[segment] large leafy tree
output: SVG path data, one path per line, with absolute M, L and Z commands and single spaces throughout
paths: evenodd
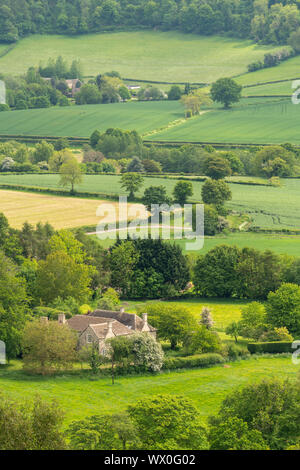
M 79 264 L 75 262 L 73 258 L 63 251 L 57 251 L 48 255 L 46 259 L 39 262 L 36 281 L 36 298 L 46 303 L 50 303 L 58 297 L 65 299 L 68 297 L 73 297 L 80 302 L 85 302 L 91 294 L 89 287 L 91 283 L 91 273 L 90 266 L 81 263 Z
M 193 187 L 192 182 L 188 181 L 178 181 L 175 186 L 173 190 L 173 194 L 175 201 L 182 205 L 183 205 L 187 202 L 187 198 L 192 196 L 193 194 Z
M 156 395 L 156 396 L 142 399 L 128 408 L 129 414 L 134 423 L 137 428 L 141 443 L 142 449 L 153 450 L 161 449 L 166 450 L 203 450 L 208 449 L 208 444 L 205 430 L 201 423 L 200 416 L 198 411 L 191 400 L 184 397 L 171 395 Z
M 21 350 L 21 339 L 22 333 L 27 316 L 27 308 L 28 300 L 26 290 L 26 284 L 23 278 L 18 277 L 18 273 L 16 268 L 10 260 L 0 251 L 0 340 L 5 342 L 6 346 L 6 352 L 8 360 L 17 356 Z
M 44 375 L 60 369 L 69 367 L 74 361 L 76 357 L 76 353 L 77 339 L 75 334 L 67 325 L 59 323 L 55 321 L 43 321 L 37 320 L 32 322 L 28 322 L 25 327 L 22 340 L 23 358 L 23 365 L 25 370 L 31 373 L 39 373 Z
M 125 189 L 125 190 L 129 192 L 129 199 L 133 199 L 134 197 L 134 193 L 138 191 L 141 187 L 143 183 L 143 178 L 141 174 L 135 173 L 126 173 L 122 175 L 121 180 L 121 187 Z
M 39 396 L 35 398 L 32 403 L 26 402 L 16 402 L 6 396 L 1 396 L 0 403 L 0 450 L 61 450 L 68 448 L 61 429 L 63 423 L 64 413 L 55 400 L 43 401 Z
M 266 307 L 268 324 L 269 323 L 274 327 L 285 327 L 292 333 L 300 333 L 300 286 L 289 283 L 284 283 L 274 292 L 270 292 L 268 296 Z
M 203 185 L 201 189 L 202 200 L 206 204 L 212 204 L 216 206 L 222 206 L 226 201 L 231 200 L 232 194 L 229 186 L 224 180 L 219 180 L 207 179 Z
M 218 180 L 231 175 L 231 168 L 229 163 L 228 160 L 217 155 L 211 155 L 206 158 L 204 162 L 204 174 L 215 180 Z
M 82 175 L 81 169 L 79 164 L 76 160 L 75 158 L 71 159 L 70 159 L 60 167 L 59 172 L 60 176 L 60 180 L 59 184 L 64 187 L 69 186 L 71 187 L 70 191 L 73 195 L 74 193 L 75 185 L 79 184 L 81 183 L 83 178 Z
M 213 101 L 223 103 L 225 108 L 229 108 L 232 104 L 238 102 L 241 98 L 242 86 L 236 83 L 233 79 L 229 78 L 222 78 L 213 83 L 211 90 L 211 96 Z
M 240 255 L 240 252 L 238 248 L 224 245 L 220 245 L 212 249 L 205 255 L 199 257 L 194 268 L 194 283 L 196 292 L 201 296 L 214 297 L 231 297 L 237 290 L 240 280 L 237 274 L 237 267 Z
M 222 434 L 225 428 L 221 425 L 234 417 L 248 425 L 245 428 L 240 421 L 235 421 L 235 428 L 240 427 L 239 431 L 234 433 L 233 440 L 231 435 L 233 422 L 229 422 L 227 433 L 224 437 L 224 445 L 226 449 L 228 444 L 226 441 L 229 435 L 232 445 L 235 445 L 237 433 L 245 439 L 249 439 L 249 431 L 257 431 L 262 434 L 257 434 L 258 441 L 262 444 L 261 435 L 262 435 L 267 447 L 274 449 L 284 449 L 290 445 L 296 443 L 300 432 L 300 411 L 299 388 L 292 383 L 288 382 L 283 382 L 273 379 L 247 385 L 241 389 L 237 389 L 227 396 L 221 405 L 219 412 L 216 416 L 210 418 L 212 443 L 216 449 L 222 447 L 222 439 L 216 436 L 220 425 Z
M 158 335 L 160 339 L 169 341 L 172 349 L 175 349 L 177 345 L 183 343 L 191 332 L 195 332 L 198 328 L 197 322 L 194 315 L 185 307 L 184 307 L 179 304 L 149 303 L 142 308 L 149 314 L 149 321 L 158 331 Z

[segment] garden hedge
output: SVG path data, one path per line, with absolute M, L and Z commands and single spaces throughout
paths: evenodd
M 182 357 L 174 357 L 170 358 L 166 357 L 164 361 L 163 368 L 165 370 L 170 370 L 186 368 L 203 367 L 208 367 L 217 364 L 224 363 L 224 358 L 220 354 L 214 353 L 209 353 L 205 354 L 201 354 Z
M 251 354 L 260 353 L 282 353 L 291 352 L 292 354 L 292 342 L 289 342 L 280 341 L 276 342 L 266 342 L 248 343 L 248 350 L 249 350 Z

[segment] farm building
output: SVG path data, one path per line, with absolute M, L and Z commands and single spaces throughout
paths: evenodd
M 92 344 L 96 344 L 99 350 L 99 354 L 106 354 L 106 341 L 111 338 L 119 336 L 125 336 L 140 332 L 150 333 L 156 339 L 156 329 L 149 325 L 146 312 L 143 314 L 143 318 L 138 317 L 137 315 L 124 312 L 124 308 L 119 311 L 114 311 L 98 310 L 86 315 L 77 315 L 67 320 L 66 319 L 64 314 L 60 314 L 58 320 L 59 323 L 67 323 L 69 327 L 78 333 L 78 344 L 79 348 Z

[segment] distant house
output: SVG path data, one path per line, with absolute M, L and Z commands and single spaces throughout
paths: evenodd
M 143 332 L 151 334 L 156 339 L 156 329 L 149 325 L 146 312 L 143 314 L 143 318 L 138 317 L 137 315 L 124 312 L 124 308 L 119 311 L 96 310 L 88 315 L 77 315 L 67 320 L 66 319 L 64 314 L 60 314 L 58 320 L 59 323 L 66 323 L 69 327 L 77 332 L 78 336 L 78 344 L 79 348 L 92 344 L 96 344 L 99 350 L 99 354 L 106 354 L 106 341 L 111 338 L 121 336 L 126 336 L 131 335 L 137 332 Z
M 66 82 L 70 91 L 70 94 L 73 98 L 78 91 L 79 91 L 82 84 L 82 82 L 78 79 L 67 79 Z

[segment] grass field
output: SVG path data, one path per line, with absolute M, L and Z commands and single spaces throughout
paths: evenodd
M 215 323 L 215 328 L 219 331 L 224 331 L 227 326 L 233 321 L 239 321 L 241 314 L 241 308 L 250 302 L 231 299 L 230 300 L 224 299 L 193 299 L 178 301 L 170 301 L 166 302 L 160 301 L 160 304 L 179 304 L 189 309 L 199 321 L 202 307 L 206 306 L 211 307 L 213 319 Z M 146 302 L 130 301 L 126 303 L 126 310 L 133 313 L 140 309 Z
M 231 209 L 239 213 L 248 213 L 253 220 L 253 225 L 263 228 L 280 230 L 288 228 L 295 230 L 300 230 L 300 216 L 299 212 L 300 202 L 300 188 L 299 179 L 282 179 L 282 187 L 252 186 L 233 184 L 230 185 L 232 193 L 232 200 L 226 205 Z M 120 176 L 102 175 L 86 175 L 78 190 L 111 195 L 125 195 L 124 191 L 120 186 Z M 37 186 L 58 189 L 59 175 L 48 175 L 0 175 L 0 183 L 21 184 L 25 186 Z M 145 188 L 154 185 L 164 185 L 170 196 L 177 181 L 176 179 L 165 179 L 152 177 L 150 178 L 145 178 L 143 187 L 136 195 L 141 196 Z M 196 201 L 201 201 L 201 189 L 202 183 L 194 181 L 193 186 L 194 194 L 192 199 Z M 23 210 L 16 210 L 12 202 L 10 206 L 14 212 L 24 219 Z M 26 196 L 21 193 L 17 193 L 21 203 Z M 1 197 L 0 208 L 4 207 L 5 199 Z M 83 204 L 88 204 L 88 201 L 83 200 Z M 26 213 L 30 216 L 30 210 Z M 8 191 L 6 197 L 9 198 Z M 96 204 L 100 203 L 95 201 Z
M 103 131 L 111 127 L 126 129 L 135 129 L 147 140 L 155 141 L 196 142 L 249 143 L 278 143 L 289 142 L 300 145 L 300 136 L 298 130 L 300 123 L 299 107 L 292 104 L 289 98 L 251 98 L 243 100 L 229 110 L 225 110 L 215 105 L 208 109 L 204 109 L 205 113 L 185 121 L 183 107 L 178 101 L 138 102 L 120 103 L 108 105 L 96 105 L 74 106 L 65 108 L 55 107 L 44 109 L 24 110 L 0 113 L 0 134 L 19 135 L 89 137 L 96 128 Z M 253 88 L 247 88 L 246 93 L 254 94 L 259 93 Z
M 273 83 L 243 88 L 243 96 L 265 96 L 282 95 L 286 95 L 291 96 L 293 92 L 292 85 L 292 81 L 288 80 L 283 82 L 277 83 Z
M 300 123 L 300 116 L 299 107 L 292 104 L 289 99 L 259 100 L 250 100 L 243 100 L 237 105 L 228 110 L 216 109 L 211 109 L 196 118 L 186 121 L 180 125 L 157 133 L 149 138 L 149 140 L 174 141 L 237 143 L 263 143 L 267 144 L 289 142 L 300 145 L 300 136 L 298 131 Z
M 17 75 L 26 71 L 28 67 L 47 62 L 48 58 L 56 58 L 58 54 L 69 60 L 80 59 L 83 69 L 84 75 L 89 76 L 110 71 L 115 69 L 125 78 L 175 82 L 211 82 L 220 77 L 237 75 L 245 72 L 249 63 L 263 58 L 264 54 L 275 48 L 271 46 L 259 46 L 249 41 L 214 36 L 210 37 L 174 32 L 165 32 L 143 31 L 141 32 L 121 32 L 87 35 L 80 35 L 76 37 L 66 36 L 40 36 L 36 35 L 23 39 L 17 43 L 15 48 L 0 60 L 0 71 L 10 74 Z
M 20 363 L 15 362 L 8 368 L 0 366 L 0 389 L 11 397 L 20 400 L 27 399 L 31 400 L 36 393 L 46 400 L 56 398 L 66 412 L 66 423 L 99 413 L 117 413 L 126 409 L 128 405 L 148 396 L 164 393 L 183 395 L 193 400 L 204 419 L 209 415 L 216 413 L 223 399 L 236 387 L 268 378 L 288 379 L 295 380 L 300 366 L 295 366 L 289 357 L 256 358 L 230 364 L 229 368 L 218 366 L 207 369 L 199 369 L 165 373 L 155 376 L 143 376 L 118 378 L 113 387 L 109 378 L 105 378 L 93 381 L 85 375 L 72 376 L 67 374 L 53 377 L 33 377 L 27 376 L 20 371 Z
M 102 203 L 107 203 L 108 201 L 73 198 L 69 197 L 60 197 L 16 191 L 10 191 L 0 190 L 0 212 L 4 213 L 12 227 L 17 228 L 21 228 L 23 223 L 27 221 L 34 225 L 40 222 L 44 223 L 48 222 L 57 229 L 80 227 L 86 225 L 96 225 L 101 218 L 96 216 L 97 207 Z M 109 204 L 117 205 L 118 204 L 110 200 Z M 111 220 L 107 219 L 108 223 Z M 118 212 L 117 206 L 116 211 Z
M 131 130 L 136 130 L 141 134 L 148 133 L 152 130 L 167 126 L 170 122 L 184 118 L 184 110 L 182 105 L 177 101 L 161 101 L 159 102 L 139 102 L 119 103 L 107 105 L 93 105 L 62 107 L 53 107 L 46 109 L 23 110 L 10 112 L 4 112 L 0 113 L 0 134 L 51 136 L 89 137 L 96 128 L 104 132 L 107 128 L 113 127 Z
M 300 57 L 296 56 L 283 62 L 279 65 L 275 67 L 267 68 L 263 69 L 253 72 L 244 74 L 237 78 L 238 82 L 243 85 L 255 84 L 269 82 L 278 80 L 295 79 L 300 79 Z

